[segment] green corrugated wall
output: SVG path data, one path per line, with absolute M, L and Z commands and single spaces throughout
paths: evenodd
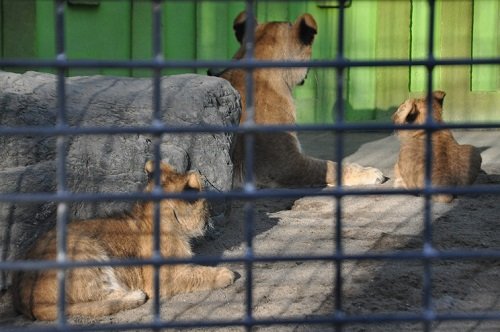
M 93 0 L 99 5 L 86 4 L 68 5 L 66 20 L 66 48 L 69 59 L 147 59 L 151 57 L 151 5 L 146 1 L 129 0 L 121 1 Z M 427 53 L 428 23 L 428 6 L 425 0 L 353 0 L 350 8 L 346 9 L 345 32 L 345 53 L 349 59 L 423 59 Z M 229 59 L 237 48 L 232 29 L 232 20 L 244 7 L 244 1 L 216 2 L 167 1 L 164 5 L 163 18 L 163 40 L 164 54 L 167 59 Z M 438 0 L 436 4 L 435 45 L 435 56 L 444 58 L 481 57 L 500 57 L 500 6 L 498 0 Z M 348 110 L 346 120 L 386 120 L 397 105 L 410 96 L 423 94 L 426 86 L 426 69 L 422 67 L 351 68 L 346 72 L 345 99 Z M 447 91 L 445 118 L 449 121 L 500 121 L 500 65 L 436 67 L 434 73 L 434 87 Z M 0 51 L 2 57 L 49 58 L 54 57 L 54 17 L 52 0 L 0 0 Z M 293 20 L 303 12 L 310 12 L 316 19 L 320 29 L 312 52 L 315 59 L 330 59 L 336 56 L 338 8 L 320 8 L 317 4 L 335 4 L 336 1 L 309 1 L 285 2 L 257 1 L 258 21 L 279 20 Z M 305 85 L 295 90 L 298 109 L 298 120 L 303 123 L 321 123 L 333 121 L 332 110 L 336 99 L 336 72 L 332 68 L 312 69 Z M 114 69 L 82 70 L 72 69 L 70 75 L 98 74 L 113 75 L 148 76 L 149 70 L 132 70 Z M 187 69 L 165 70 L 165 75 L 194 71 Z

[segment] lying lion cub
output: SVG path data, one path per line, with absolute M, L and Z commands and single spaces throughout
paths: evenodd
M 451 186 L 468 185 L 474 182 L 480 170 L 482 159 L 478 149 L 470 145 L 459 145 L 454 138 L 450 130 L 440 130 L 432 133 L 432 167 L 431 180 L 433 185 L 440 186 Z M 399 156 L 395 168 L 395 187 L 420 188 L 424 187 L 425 167 L 425 130 L 398 130 L 397 134 L 401 144 Z M 426 98 L 419 99 L 407 99 L 392 116 L 394 124 L 424 124 L 426 120 L 428 103 Z M 445 92 L 441 91 L 435 91 L 432 96 L 433 118 L 435 122 L 442 123 L 442 109 Z M 439 202 L 450 202 L 454 199 L 452 195 L 441 194 L 433 196 L 433 200 Z
M 69 270 L 67 274 L 66 293 L 67 315 L 96 316 L 110 315 L 122 310 L 138 307 L 153 296 L 153 266 L 146 266 L 80 268 Z M 153 215 L 154 205 L 151 201 L 137 204 L 131 214 L 120 218 L 98 219 L 86 221 L 75 221 L 68 224 L 67 245 L 67 256 L 70 261 L 106 261 L 112 259 L 151 258 L 153 247 Z M 171 199 L 161 201 L 161 253 L 163 257 L 188 258 L 192 256 L 189 240 L 194 237 L 203 235 L 207 220 L 207 205 L 204 199 L 191 202 Z M 15 307 L 28 317 L 41 320 L 55 320 L 57 315 L 57 286 L 55 270 L 18 272 L 14 277 L 13 290 Z M 178 293 L 222 288 L 234 283 L 235 274 L 227 268 L 189 265 L 166 265 L 160 268 L 160 296 L 171 296 Z M 161 164 L 161 185 L 166 192 L 180 192 L 184 190 L 193 190 L 200 191 L 202 186 L 199 174 L 193 171 L 183 174 L 176 173 L 168 164 Z M 25 257 L 30 260 L 56 260 L 56 233 L 54 229 L 38 240 Z M 153 162 L 148 162 L 144 168 L 149 175 L 153 172 Z M 151 192 L 154 184 L 150 181 L 145 191 Z
M 259 133 L 255 135 L 255 155 L 254 170 L 257 184 L 261 186 L 320 186 L 336 184 L 336 162 L 317 159 L 302 154 L 297 134 L 293 132 L 282 132 L 280 133 Z M 296 111 L 291 89 L 305 81 L 308 68 L 263 68 L 254 70 L 253 74 L 254 84 L 254 97 L 255 123 L 265 125 L 296 125 Z M 260 24 L 256 23 L 254 57 L 260 60 L 303 61 L 311 59 L 312 45 L 318 26 L 311 14 L 302 14 L 293 24 L 286 22 L 272 22 Z M 346 185 L 375 184 L 384 182 L 386 179 L 378 169 L 352 164 L 346 164 L 343 169 L 342 183 Z M 242 97 L 242 115 L 240 123 L 244 123 L 247 117 L 246 102 L 246 71 L 242 69 L 229 69 L 220 74 L 210 70 L 208 74 L 217 74 L 229 81 Z M 235 18 L 233 28 L 241 47 L 234 56 L 234 60 L 245 57 L 245 26 L 247 18 L 246 13 L 242 12 Z M 235 174 L 235 184 L 242 183 L 244 171 L 244 144 L 243 135 L 239 135 L 234 154 Z

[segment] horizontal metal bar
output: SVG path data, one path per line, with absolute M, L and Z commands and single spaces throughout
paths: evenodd
M 375 59 L 371 60 L 367 59 L 350 59 L 344 58 L 313 60 L 309 61 L 277 61 L 252 59 L 230 60 L 169 60 L 155 58 L 151 60 L 89 60 L 77 59 L 73 60 L 67 59 L 53 60 L 11 59 L 5 58 L 0 60 L 0 67 L 29 67 L 52 68 L 127 68 L 150 69 L 155 70 L 180 68 L 193 69 L 217 67 L 218 68 L 239 68 L 244 69 L 267 68 L 275 68 L 279 67 L 290 68 L 300 67 L 319 68 L 377 67 L 418 66 L 430 67 L 441 66 L 478 65 L 491 65 L 500 64 L 500 57 L 493 58 L 456 58 L 426 59 L 385 59 L 381 60 Z
M 318 188 L 284 189 L 236 190 L 222 192 L 211 191 L 193 192 L 183 192 L 175 193 L 165 192 L 161 193 L 157 192 L 152 193 L 141 192 L 119 193 L 82 193 L 78 192 L 74 193 L 70 192 L 24 193 L 0 193 L 0 202 L 43 202 L 47 201 L 58 202 L 72 202 L 76 201 L 83 202 L 114 201 L 157 201 L 163 199 L 185 199 L 190 200 L 203 198 L 209 200 L 231 199 L 238 200 L 251 200 L 275 198 L 296 198 L 308 196 L 338 197 L 353 196 L 392 195 L 423 195 L 446 194 L 459 194 L 463 195 L 474 194 L 500 194 L 500 186 L 488 184 L 489 185 L 473 185 L 465 187 L 441 187 L 435 186 L 427 188 L 415 189 L 390 188 L 376 187 L 367 188 L 363 187 L 328 187 L 328 189 Z
M 73 269 L 108 266 L 115 267 L 125 266 L 164 265 L 193 264 L 215 264 L 224 263 L 228 264 L 243 263 L 250 261 L 254 263 L 293 262 L 299 262 L 324 261 L 328 262 L 351 261 L 410 261 L 427 260 L 435 263 L 441 261 L 468 260 L 496 260 L 500 259 L 500 250 L 490 249 L 461 249 L 445 250 L 441 251 L 423 249 L 425 250 L 411 250 L 393 251 L 382 253 L 377 253 L 369 252 L 350 254 L 312 255 L 272 255 L 268 256 L 262 255 L 251 256 L 245 255 L 238 257 L 224 257 L 196 256 L 184 259 L 170 258 L 116 259 L 105 261 L 67 261 L 63 262 L 53 261 L 30 261 L 24 260 L 0 262 L 0 271 L 27 270 L 62 269 Z
M 394 312 L 396 313 L 360 315 L 337 314 L 327 315 L 312 315 L 305 317 L 265 318 L 260 319 L 256 318 L 247 319 L 229 320 L 175 321 L 153 321 L 146 323 L 112 324 L 75 325 L 69 324 L 64 324 L 64 331 L 92 331 L 101 330 L 118 331 L 173 328 L 182 329 L 198 327 L 231 327 L 244 326 L 248 327 L 257 326 L 273 326 L 302 324 L 315 325 L 337 324 L 346 325 L 359 323 L 363 324 L 384 323 L 395 323 L 406 322 L 415 323 L 427 321 L 431 319 L 436 322 L 443 321 L 496 321 L 500 320 L 500 312 L 476 312 L 468 314 L 460 313 L 450 313 L 442 314 L 434 312 L 420 312 L 410 313 Z M 32 328 L 26 326 L 9 328 L 8 331 L 36 331 L 38 332 L 61 331 L 61 328 L 55 325 L 40 325 Z
M 221 2 L 228 3 L 228 0 L 162 0 L 159 2 L 189 2 L 195 3 L 208 2 Z M 305 0 L 272 0 L 272 2 L 294 2 L 303 1 Z M 106 2 L 122 2 L 125 0 L 95 0 L 93 1 Z M 152 0 L 133 0 L 139 2 L 151 3 Z M 346 0 L 346 4 L 343 8 L 350 8 L 346 5 L 353 0 Z M 32 0 L 15 0 L 20 2 L 25 1 L 34 1 Z M 54 1 L 52 0 L 36 0 L 39 1 Z M 393 1 L 406 1 L 404 0 L 390 0 Z M 341 7 L 339 5 L 339 7 L 337 9 Z
M 305 125 L 260 125 L 260 124 L 236 126 L 213 126 L 209 125 L 197 126 L 175 126 L 161 125 L 149 126 L 119 127 L 91 127 L 49 126 L 36 126 L 16 127 L 0 126 L 0 136 L 16 136 L 25 135 L 48 136 L 68 136 L 91 135 L 143 134 L 158 135 L 168 134 L 221 133 L 271 133 L 292 131 L 297 132 L 320 131 L 348 132 L 351 131 L 383 131 L 406 130 L 415 130 L 424 129 L 430 131 L 435 131 L 445 129 L 500 129 L 500 122 L 482 123 L 441 123 L 414 125 L 410 124 L 404 125 L 397 125 L 387 122 L 373 122 L 369 123 L 344 123 Z

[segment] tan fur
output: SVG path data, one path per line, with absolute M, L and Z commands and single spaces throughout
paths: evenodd
M 440 186 L 457 186 L 473 184 L 480 170 L 482 159 L 478 149 L 470 145 L 459 145 L 454 138 L 450 130 L 440 130 L 432 133 L 432 167 L 431 180 L 433 185 Z M 398 130 L 397 134 L 401 144 L 399 156 L 395 168 L 395 186 L 406 188 L 420 188 L 424 187 L 425 171 L 425 146 L 426 136 L 424 130 Z M 428 103 L 426 98 L 409 99 L 404 102 L 393 115 L 393 123 L 398 124 L 424 124 L 426 120 Z M 433 110 L 432 115 L 435 122 L 442 123 L 442 106 L 445 95 L 444 91 L 434 91 L 432 103 Z M 450 202 L 454 199 L 452 195 L 441 194 L 433 196 L 433 200 L 439 202 Z
M 336 162 L 312 158 L 302 154 L 296 132 L 283 132 L 281 133 L 259 133 L 255 135 L 255 172 L 257 184 L 263 186 L 319 186 L 336 184 Z M 279 125 L 294 125 L 296 121 L 296 110 L 291 90 L 306 79 L 307 68 L 266 68 L 253 70 L 255 120 L 256 124 Z M 312 43 L 317 30 L 316 22 L 310 14 L 303 14 L 293 24 L 286 22 L 256 23 L 254 57 L 261 60 L 278 60 L 301 61 L 311 59 Z M 343 169 L 343 184 L 350 185 L 383 183 L 386 179 L 379 170 L 369 167 L 362 167 L 356 164 L 346 164 Z M 229 69 L 222 74 L 240 93 L 242 100 L 242 114 L 240 125 L 247 120 L 246 100 L 247 96 L 246 85 L 246 71 L 241 69 Z M 234 155 L 235 171 L 235 184 L 242 183 L 244 171 L 244 144 L 243 135 L 239 135 L 237 141 Z M 245 55 L 245 43 L 244 30 L 247 17 L 243 11 L 235 18 L 233 27 L 242 47 L 235 54 L 234 59 L 242 59 Z
M 153 276 L 154 270 L 152 266 L 134 266 L 130 267 L 103 267 L 71 269 L 67 271 L 66 293 L 67 315 L 96 316 L 110 315 L 119 311 L 140 306 L 149 298 L 153 298 Z M 138 203 L 130 215 L 117 218 L 99 219 L 71 222 L 67 229 L 67 258 L 72 261 L 105 261 L 113 259 L 151 258 L 153 253 L 153 228 L 154 202 Z M 192 254 L 190 238 L 203 235 L 207 219 L 207 205 L 204 199 L 191 202 L 180 200 L 162 200 L 160 205 L 161 211 L 161 253 L 163 257 L 180 258 L 190 258 Z M 41 320 L 55 320 L 57 315 L 57 287 L 55 270 L 18 272 L 14 277 L 13 290 L 15 307 L 28 317 Z M 160 296 L 171 296 L 179 293 L 213 289 L 225 287 L 233 283 L 235 275 L 226 268 L 189 265 L 166 265 L 160 268 Z M 169 165 L 161 164 L 161 185 L 166 192 L 180 192 L 187 189 L 200 191 L 202 187 L 199 173 L 193 172 L 182 174 L 176 173 Z M 56 260 L 56 231 L 52 230 L 37 241 L 33 248 L 26 255 L 27 260 Z M 153 162 L 147 162 L 146 171 L 151 174 L 153 170 Z M 146 189 L 148 193 L 154 188 L 151 180 Z

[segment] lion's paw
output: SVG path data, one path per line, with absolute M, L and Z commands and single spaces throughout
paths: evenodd
M 131 291 L 126 294 L 122 299 L 124 301 L 130 303 L 134 306 L 138 306 L 141 305 L 146 302 L 147 298 L 148 298 L 146 294 L 141 290 L 134 290 L 136 291 Z
M 230 270 L 226 268 L 219 268 L 217 272 L 216 278 L 215 281 L 215 286 L 218 288 L 223 288 L 228 286 L 234 283 L 236 277 L 235 273 Z
M 358 164 L 349 164 L 345 166 L 344 177 L 344 184 L 349 186 L 356 185 L 366 185 L 381 184 L 387 181 L 388 179 L 379 169 L 372 167 L 364 167 Z

